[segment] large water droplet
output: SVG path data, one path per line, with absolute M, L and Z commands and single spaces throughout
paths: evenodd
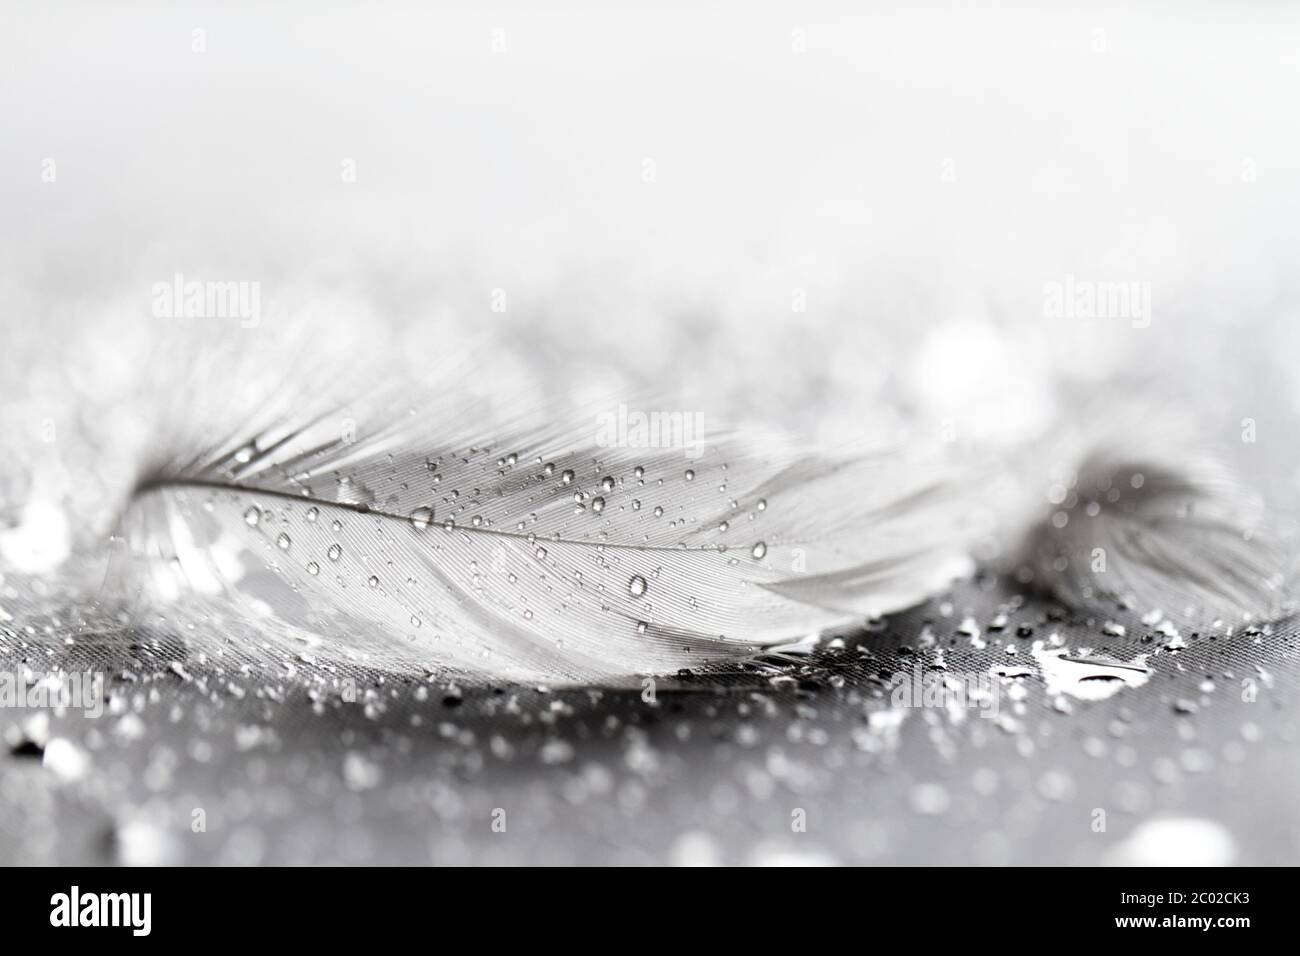
M 689 468 L 685 470 L 684 476 L 686 481 L 693 481 L 695 477 L 695 471 Z
M 604 510 L 605 505 L 605 501 L 603 497 L 597 496 L 592 499 L 591 503 L 591 507 L 593 511 L 598 513 Z
M 756 560 L 762 560 L 767 554 L 767 546 L 765 542 L 759 541 L 752 546 L 751 553 Z
M 630 580 L 628 586 L 628 590 L 631 596 L 639 598 L 645 594 L 647 589 L 647 584 L 645 578 L 639 575 L 634 575 Z
M 573 482 L 575 475 L 572 469 L 565 469 L 561 474 L 561 482 L 566 485 Z
M 340 560 L 342 553 L 342 547 L 336 543 L 331 545 L 327 551 L 327 556 L 331 561 L 336 562 Z
M 413 510 L 410 514 L 410 520 L 413 526 L 418 530 L 423 530 L 429 527 L 432 523 L 434 519 L 434 508 L 427 506 L 421 506 Z
M 380 582 L 377 576 L 373 575 L 368 578 L 368 586 L 372 589 L 378 588 Z
M 282 550 L 286 551 L 290 548 L 291 542 L 290 536 L 286 533 L 281 532 L 277 538 L 277 546 Z
M 601 486 L 603 491 L 608 492 L 613 490 L 615 486 L 615 481 L 611 476 L 602 477 Z
M 261 517 L 261 511 L 255 506 L 250 506 L 245 512 L 243 517 L 246 524 L 251 527 L 255 527 L 259 524 Z

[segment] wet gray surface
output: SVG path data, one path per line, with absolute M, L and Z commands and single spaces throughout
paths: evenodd
M 807 658 L 774 659 L 739 672 L 685 675 L 657 682 L 651 703 L 643 685 L 598 689 L 468 686 L 375 673 L 335 672 L 302 659 L 256 664 L 186 659 L 185 648 L 162 641 L 119 646 L 47 644 L 4 633 L 3 669 L 104 668 L 109 674 L 107 711 L 101 718 L 0 710 L 8 750 L 0 760 L 0 859 L 10 863 L 950 863 L 954 864 L 1172 862 L 1292 864 L 1300 855 L 1294 630 L 1182 633 L 1180 642 L 1133 618 L 1073 619 L 1031 600 L 1023 605 L 1000 583 L 986 579 L 902 617 L 846 633 Z M 1150 680 L 1095 702 L 1048 690 L 1034 646 L 1128 663 L 1146 654 Z M 888 680 L 914 666 L 953 677 L 996 672 L 998 716 L 987 699 L 967 707 L 897 707 Z M 1110 684 L 1100 666 L 1083 682 Z

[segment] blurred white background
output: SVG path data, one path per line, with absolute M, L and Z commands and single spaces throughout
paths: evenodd
M 100 406 L 159 370 L 140 366 L 150 341 L 194 328 L 150 314 L 152 284 L 173 277 L 261 282 L 264 309 L 326 303 L 335 329 L 400 344 L 405 355 L 454 356 L 477 344 L 494 355 L 490 379 L 573 400 L 651 391 L 734 418 L 755 418 L 831 444 L 852 438 L 866 410 L 889 402 L 919 412 L 919 426 L 997 442 L 1034 440 L 1095 392 L 1123 393 L 1138 382 L 1195 409 L 1209 438 L 1235 443 L 1245 416 L 1285 459 L 1300 399 L 1294 368 L 1300 342 L 1294 260 L 1300 210 L 1300 12 L 1286 3 L 1145 5 L 734 3 L 706 11 L 685 2 L 619 9 L 600 3 L 379 5 L 128 4 L 6 3 L 0 33 L 0 244 L 8 441 L 31 444 L 74 378 Z M 1043 286 L 1069 277 L 1150 283 L 1152 323 L 1046 317 Z M 202 336 L 244 337 L 238 348 L 273 350 L 276 331 L 229 323 Z

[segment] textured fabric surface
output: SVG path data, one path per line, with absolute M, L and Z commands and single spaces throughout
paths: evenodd
M 184 650 L 165 643 L 85 646 L 6 640 L 2 667 L 106 669 L 110 707 L 101 719 L 55 715 L 44 730 L 23 710 L 0 711 L 10 749 L 0 762 L 0 859 L 12 863 L 951 863 L 955 864 L 1163 862 L 1153 852 L 1197 862 L 1293 863 L 1300 850 L 1295 631 L 1185 634 L 1181 651 L 1138 621 L 1072 619 L 1033 601 L 1023 603 L 996 581 L 979 581 L 908 615 L 845 633 L 807 658 L 775 660 L 730 673 L 681 675 L 648 688 L 557 689 L 505 686 L 475 687 L 371 673 L 332 673 L 303 659 L 271 664 L 184 660 Z M 1123 662 L 1148 653 L 1151 680 L 1093 702 L 1049 694 L 1032 649 L 1053 646 L 1052 634 L 1073 652 L 1089 647 Z M 998 717 L 981 717 L 979 707 L 896 707 L 889 678 L 918 664 L 954 675 L 1000 671 Z M 1192 845 L 1173 849 L 1149 828 L 1172 819 Z

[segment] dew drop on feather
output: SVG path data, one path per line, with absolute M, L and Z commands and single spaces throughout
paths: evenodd
M 628 586 L 629 593 L 634 597 L 641 597 L 646 593 L 647 587 L 646 579 L 639 575 L 634 575 L 630 580 Z
M 419 530 L 423 530 L 429 527 L 432 523 L 434 519 L 434 511 L 433 507 L 423 506 L 414 509 L 410 514 L 410 520 L 412 525 Z
M 255 506 L 250 506 L 245 512 L 243 517 L 246 524 L 251 527 L 255 527 L 259 524 L 261 517 L 261 511 Z

